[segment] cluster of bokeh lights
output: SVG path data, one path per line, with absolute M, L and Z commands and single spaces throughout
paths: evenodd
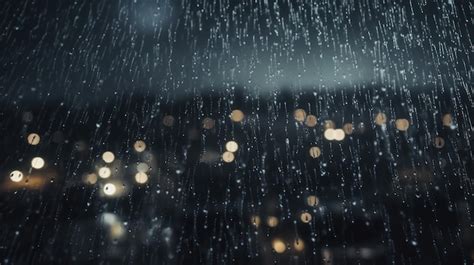
M 344 123 L 341 128 L 336 128 L 335 124 L 331 119 L 322 121 L 324 131 L 323 132 L 324 140 L 339 142 L 354 133 L 355 129 L 353 123 Z M 116 161 L 116 155 L 111 151 L 106 151 L 101 154 L 102 161 L 106 164 L 99 167 L 95 173 L 90 173 L 85 175 L 85 182 L 89 184 L 96 184 L 99 179 L 108 179 L 114 174 L 110 165 Z M 299 108 L 294 110 L 293 117 L 296 123 L 303 124 L 309 128 L 314 128 L 318 123 L 318 117 L 312 114 L 307 114 L 304 109 Z M 236 155 L 239 149 L 239 143 L 234 140 L 230 140 L 225 143 L 224 150 L 221 157 L 225 163 L 232 163 L 236 159 Z M 137 164 L 134 179 L 137 184 L 146 184 L 149 180 L 149 173 L 150 167 L 147 163 L 141 162 Z M 245 116 L 244 112 L 238 109 L 233 109 L 229 116 L 230 120 L 235 123 L 241 123 L 245 121 Z M 39 170 L 43 169 L 46 165 L 45 159 L 39 155 L 31 159 L 30 165 L 32 169 Z M 406 132 L 410 126 L 410 120 L 403 118 L 394 120 L 395 128 L 401 132 Z M 383 128 L 386 128 L 388 121 L 387 117 L 383 112 L 375 113 L 374 124 Z M 20 169 L 15 169 L 10 172 L 9 177 L 12 182 L 19 183 L 25 179 L 25 175 Z M 41 142 L 41 136 L 37 133 L 33 132 L 28 134 L 26 138 L 27 143 L 32 146 L 38 146 Z M 116 195 L 117 189 L 114 182 L 106 182 L 103 187 L 104 194 L 108 196 L 112 196 Z M 147 148 L 146 142 L 142 140 L 136 140 L 133 145 L 133 150 L 138 153 L 144 152 Z M 442 116 L 442 122 L 443 126 L 455 129 L 452 115 L 448 113 Z M 215 127 L 216 121 L 211 118 L 207 117 L 202 120 L 202 128 L 206 130 L 211 130 Z M 308 155 L 312 158 L 319 158 L 322 153 L 320 146 L 309 146 Z M 174 126 L 175 118 L 171 115 L 167 115 L 163 117 L 163 125 L 170 127 Z M 436 148 L 440 149 L 444 147 L 445 143 L 444 139 L 439 136 L 435 136 L 433 144 Z M 358 124 L 359 130 L 363 131 L 365 124 Z M 269 222 L 273 224 L 278 223 L 274 221 Z M 78 148 L 80 147 L 78 142 Z

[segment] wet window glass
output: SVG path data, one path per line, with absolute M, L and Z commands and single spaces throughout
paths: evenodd
M 474 173 L 473 26 L 473 3 L 463 0 L 384 1 L 226 0 L 109 0 L 83 1 L 61 0 L 3 0 L 0 15 L 0 264 L 416 264 L 470 264 L 474 261 L 473 180 Z

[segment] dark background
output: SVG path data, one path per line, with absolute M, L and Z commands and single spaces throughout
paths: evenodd
M 67 264 L 72 263 L 143 264 L 471 264 L 473 255 L 472 186 L 473 165 L 472 32 L 472 4 L 466 1 L 116 1 L 5 1 L 0 12 L 0 181 L 0 255 L 2 264 Z M 103 164 L 100 155 L 109 149 L 117 158 L 113 179 L 127 192 L 116 198 L 103 197 L 104 179 L 91 186 L 82 179 Z M 324 121 L 332 119 L 337 129 L 350 122 L 355 131 L 340 142 L 324 140 Z M 152 170 L 147 185 L 134 184 L 134 165 L 150 160 Z M 314 129 L 294 121 L 293 111 L 299 107 L 319 118 Z M 220 158 L 229 139 L 240 143 L 234 163 L 224 163 Z M 104 219 L 109 213 L 116 217 L 126 233 L 114 238 Z M 279 237 L 289 245 L 283 255 L 272 251 L 272 240 Z M 243 123 L 233 123 L 228 116 L 233 109 L 240 109 L 247 115 Z M 36 156 L 44 157 L 47 166 L 40 170 L 30 169 L 30 159 Z M 16 168 L 26 175 L 22 183 L 13 185 L 8 175 Z M 148 144 L 146 153 L 133 152 L 133 143 L 140 138 Z M 395 119 L 409 119 L 410 126 L 407 132 L 396 130 Z M 40 144 L 32 147 L 25 139 L 33 131 L 41 136 Z M 374 118 L 378 112 L 387 115 L 386 127 L 375 125 Z M 305 203 L 307 195 L 316 195 L 321 202 L 314 208 Z M 314 159 L 307 153 L 311 146 L 321 147 L 321 157 Z M 273 229 L 264 222 L 268 216 L 277 216 L 280 224 Z M 303 252 L 296 251 L 292 245 L 297 236 L 306 244 Z M 299 221 L 302 210 L 313 214 L 309 225 Z M 213 129 L 203 129 L 203 118 L 212 118 L 216 123 Z M 452 126 L 443 126 L 442 117 L 449 113 L 453 118 Z M 435 137 L 442 137 L 446 143 L 441 149 L 434 146 Z M 164 126 L 163 119 L 170 114 L 174 119 L 173 126 Z M 257 215 L 262 219 L 259 227 L 252 226 L 251 217 Z

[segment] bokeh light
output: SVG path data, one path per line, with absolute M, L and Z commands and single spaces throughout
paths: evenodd
M 39 135 L 36 133 L 30 133 L 27 137 L 27 142 L 31 145 L 38 145 L 40 143 L 40 139 L 41 139 Z
M 275 251 L 275 252 L 280 254 L 285 252 L 286 250 L 286 246 L 283 240 L 277 238 L 272 241 L 272 247 Z
M 293 247 L 296 251 L 300 252 L 304 250 L 305 248 L 305 244 L 303 240 L 299 238 L 296 238 L 293 243 Z
M 116 194 L 117 190 L 116 185 L 112 183 L 106 183 L 103 188 L 103 190 L 104 194 L 108 196 L 112 196 Z
M 237 142 L 233 141 L 228 141 L 225 146 L 227 151 L 234 153 L 235 152 L 238 150 L 238 146 Z
M 306 117 L 305 124 L 306 126 L 311 127 L 315 127 L 317 124 L 317 117 L 314 115 L 309 115 Z
M 92 185 L 96 183 L 98 179 L 98 176 L 94 173 L 89 173 L 84 176 L 84 181 L 87 185 L 88 184 Z
M 325 139 L 330 141 L 335 140 L 335 130 L 331 128 L 329 128 L 324 131 L 324 137 Z
M 399 131 L 407 131 L 409 127 L 409 125 L 410 125 L 408 120 L 406 119 L 397 119 L 395 123 L 396 127 Z
M 294 119 L 298 122 L 304 122 L 306 118 L 306 114 L 305 110 L 301 109 L 296 109 L 293 114 Z
M 385 114 L 383 113 L 377 113 L 375 117 L 375 123 L 380 126 L 381 126 L 385 124 L 386 124 L 387 120 L 387 118 Z
M 336 126 L 335 125 L 334 121 L 330 120 L 325 120 L 324 122 L 324 126 L 323 126 L 325 130 L 331 129 L 335 129 Z
M 136 167 L 138 172 L 143 172 L 145 173 L 149 171 L 150 170 L 150 166 L 146 163 L 143 162 L 139 163 L 138 163 Z
M 138 140 L 134 143 L 133 147 L 134 145 L 134 150 L 139 153 L 143 152 L 144 150 L 145 152 L 146 147 L 146 143 L 142 140 Z
M 434 142 L 434 146 L 438 149 L 442 149 L 445 145 L 445 141 L 442 137 L 438 136 L 436 138 L 435 136 Z
M 105 179 L 110 177 L 112 172 L 111 173 L 111 169 L 108 167 L 101 167 L 100 169 L 99 167 L 98 173 L 101 178 Z
M 31 161 L 31 166 L 35 169 L 41 169 L 45 166 L 45 162 L 43 158 L 39 157 L 34 157 Z
M 309 149 L 309 153 L 312 158 L 317 158 L 321 155 L 321 151 L 319 147 L 315 146 L 314 146 Z
M 300 215 L 300 220 L 304 223 L 309 223 L 312 219 L 312 215 L 310 213 L 306 212 L 302 212 Z
M 309 195 L 308 197 L 307 195 L 306 201 L 307 205 L 313 207 L 317 206 L 319 203 L 319 198 L 317 196 L 313 195 Z
M 345 136 L 345 134 L 343 130 L 341 129 L 335 129 L 333 132 L 333 136 L 334 140 L 339 141 L 340 141 L 344 140 Z
M 266 220 L 267 225 L 270 227 L 276 227 L 279 223 L 279 219 L 275 216 L 268 216 Z
M 235 155 L 231 152 L 227 151 L 223 153 L 222 158 L 224 162 L 229 163 L 233 162 L 235 158 Z
M 347 123 L 343 125 L 343 129 L 345 133 L 345 134 L 350 135 L 352 134 L 354 130 L 353 125 L 352 123 Z
M 146 173 L 142 172 L 137 172 L 135 175 L 135 181 L 140 184 L 143 184 L 147 182 L 148 180 L 148 175 Z
M 214 128 L 215 126 L 215 120 L 211 118 L 207 117 L 204 119 L 203 119 L 202 123 L 202 127 L 205 129 L 209 130 Z
M 15 182 L 19 182 L 23 180 L 23 176 L 24 177 L 22 172 L 18 170 L 15 170 L 11 172 L 9 176 L 11 180 L 11 181 Z
M 163 125 L 167 127 L 172 127 L 174 125 L 175 119 L 172 115 L 167 115 L 163 117 Z
M 236 109 L 231 112 L 230 117 L 233 122 L 241 122 L 243 121 L 245 117 L 244 113 L 240 110 Z
M 115 156 L 112 152 L 108 151 L 107 151 L 103 153 L 102 156 L 103 161 L 107 163 L 111 163 L 115 160 Z
M 453 125 L 453 119 L 452 115 L 448 113 L 448 114 L 443 115 L 442 120 L 442 122 L 443 126 L 448 127 L 452 127 Z
M 261 218 L 257 215 L 252 215 L 250 219 L 252 225 L 256 227 L 259 227 L 261 222 Z

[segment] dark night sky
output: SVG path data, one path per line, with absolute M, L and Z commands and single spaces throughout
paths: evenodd
M 410 89 L 460 87 L 464 89 L 472 82 L 472 26 L 468 1 L 228 1 L 68 1 L 25 1 L 5 0 L 1 12 L 0 60 L 2 69 L 0 80 L 4 100 L 41 99 L 58 98 L 62 100 L 71 100 L 80 93 L 85 96 L 101 97 L 116 94 L 142 93 L 161 96 L 164 92 L 191 92 L 205 88 L 224 89 L 229 85 L 238 85 L 253 91 L 271 91 L 281 88 L 299 89 L 325 86 L 345 89 L 374 84 L 389 87 L 406 87 Z

